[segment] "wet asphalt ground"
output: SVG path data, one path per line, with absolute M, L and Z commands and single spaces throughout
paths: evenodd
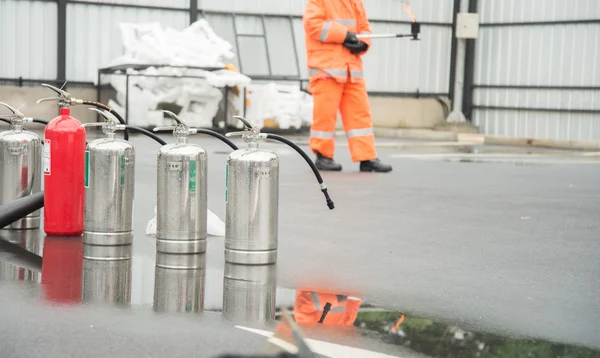
M 338 147 L 336 157 L 345 168 L 340 173 L 322 173 L 337 209 L 329 211 L 313 174 L 300 156 L 284 145 L 266 142 L 262 147 L 274 150 L 280 154 L 280 213 L 278 281 L 280 285 L 291 287 L 321 287 L 362 297 L 374 304 L 499 331 L 600 347 L 600 239 L 600 161 L 592 162 L 599 157 L 580 157 L 582 153 L 545 150 L 534 151 L 548 156 L 548 162 L 529 165 L 521 158 L 514 162 L 486 163 L 452 162 L 396 158 L 401 152 L 393 148 L 378 149 L 381 159 L 394 165 L 394 172 L 386 174 L 359 173 L 357 164 L 351 163 L 347 147 Z M 156 144 L 136 135 L 134 141 L 137 149 L 136 232 L 144 232 L 147 222 L 153 215 L 156 185 L 155 158 Z M 225 163 L 228 147 L 212 139 L 197 136 L 190 140 L 205 147 L 209 151 L 208 208 L 224 220 L 225 215 Z M 209 238 L 209 245 L 223 246 L 223 238 Z M 569 161 L 552 163 L 552 159 L 563 160 L 567 153 Z M 419 153 L 415 147 L 403 153 Z M 395 141 L 378 139 L 382 145 Z M 245 143 L 235 140 L 241 148 Z M 343 146 L 344 138 L 337 139 Z
M 272 142 L 261 145 L 280 154 L 279 252 L 277 274 L 278 287 L 321 289 L 360 297 L 372 304 L 470 328 L 502 334 L 530 337 L 600 348 L 600 196 L 600 163 L 598 156 L 572 152 L 537 150 L 538 157 L 528 159 L 523 149 L 474 147 L 480 152 L 517 153 L 515 157 L 474 155 L 471 146 L 436 146 L 380 139 L 379 157 L 395 167 L 390 174 L 359 173 L 357 164 L 352 163 L 340 137 L 335 158 L 345 167 L 340 173 L 322 173 L 337 208 L 330 212 L 308 165 L 290 148 Z M 136 148 L 135 244 L 152 252 L 154 239 L 145 235 L 147 222 L 153 217 L 156 200 L 156 154 L 159 144 L 135 134 L 131 140 Z M 225 215 L 225 163 L 228 147 L 211 138 L 194 136 L 190 141 L 206 148 L 209 154 L 208 207 L 224 221 Z M 223 237 L 208 237 L 207 267 L 223 265 Z M 52 317 L 42 313 L 40 326 L 52 326 Z M 126 332 L 113 344 L 126 347 Z M 172 141 L 169 135 L 160 135 L 168 141 Z M 444 158 L 431 153 L 446 153 Z M 18 319 L 15 314 L 4 317 Z

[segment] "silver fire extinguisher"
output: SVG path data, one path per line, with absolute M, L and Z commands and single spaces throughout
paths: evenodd
M 115 131 L 125 129 L 111 113 L 90 108 L 105 117 L 106 121 L 102 123 L 86 123 L 81 125 L 85 127 L 100 126 L 107 137 L 94 140 L 87 144 L 84 182 L 85 190 L 84 235 L 84 243 L 95 245 L 127 245 L 133 242 L 133 213 L 135 169 L 135 154 L 134 147 L 127 141 L 115 138 Z
M 200 254 L 168 254 L 157 252 L 156 257 L 154 292 L 153 308 L 155 312 L 164 313 L 180 313 L 185 312 L 198 313 L 203 311 L 204 307 L 206 267 L 206 256 L 204 253 Z
M 153 131 L 173 130 L 173 135 L 177 139 L 176 143 L 169 144 L 162 146 L 157 155 L 157 251 L 167 253 L 202 253 L 206 251 L 207 226 L 207 183 L 206 179 L 207 163 L 207 152 L 199 145 L 187 143 L 188 135 L 197 133 L 197 128 L 191 128 L 170 111 L 164 111 L 178 123 L 174 127 L 156 127 Z
M 13 114 L 1 117 L 10 120 L 10 129 L 0 134 L 0 206 L 15 200 L 41 191 L 41 138 L 34 133 L 23 130 L 23 123 L 33 122 L 33 118 L 27 118 L 19 111 L 4 103 L 0 102 L 0 104 L 8 108 Z M 8 225 L 5 229 L 31 229 L 40 227 L 40 211 L 38 210 Z
M 330 209 L 334 209 L 334 204 L 329 197 L 326 186 L 313 162 L 308 157 L 298 146 L 283 137 L 277 135 L 260 133 L 260 128 L 251 124 L 242 117 L 235 116 L 245 124 L 245 131 L 228 133 L 225 136 L 241 135 L 243 140 L 248 144 L 247 148 L 234 151 L 228 157 L 226 167 L 226 190 L 225 194 L 226 210 L 225 256 L 226 262 L 239 264 L 258 265 L 271 264 L 277 262 L 278 234 L 279 167 L 279 160 L 277 154 L 271 151 L 259 148 L 259 143 L 267 138 L 280 141 L 288 145 L 301 154 L 313 170 Z
M 224 272 L 223 295 L 223 314 L 225 318 L 232 320 L 241 320 L 257 322 L 267 322 L 275 319 L 276 309 L 276 265 L 242 265 L 225 263 Z
M 82 301 L 86 303 L 108 304 L 120 307 L 129 307 L 131 300 L 131 295 L 132 245 L 106 246 L 88 245 L 84 245 L 83 253 L 82 286 Z

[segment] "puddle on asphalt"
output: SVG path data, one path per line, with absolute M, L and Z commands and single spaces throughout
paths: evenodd
M 304 336 L 313 342 L 332 342 L 354 346 L 360 345 L 361 349 L 373 347 L 372 356 L 486 357 L 600 357 L 600 352 L 587 348 L 544 341 L 506 337 L 491 333 L 471 331 L 454 325 L 372 305 L 360 298 L 319 290 L 285 288 L 277 285 L 277 265 L 252 266 L 228 264 L 216 269 L 207 265 L 206 254 L 180 255 L 157 253 L 154 258 L 136 253 L 133 246 L 85 246 L 80 239 L 47 237 L 39 230 L 15 231 L 0 230 L 0 281 L 19 281 L 40 284 L 41 300 L 64 304 L 84 303 L 87 309 L 98 305 L 152 310 L 158 314 L 218 314 L 233 324 L 256 323 L 279 325 L 275 332 L 275 336 L 290 342 L 292 338 L 282 338 L 297 325 Z M 293 316 L 293 323 L 281 323 L 282 317 L 286 320 Z M 323 355 L 327 349 L 317 344 Z M 269 339 L 272 347 L 278 339 Z

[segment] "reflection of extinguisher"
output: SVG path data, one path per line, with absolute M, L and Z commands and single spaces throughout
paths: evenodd
M 48 100 L 58 100 L 60 109 L 60 115 L 49 122 L 44 131 L 43 165 L 44 177 L 44 230 L 48 235 L 63 236 L 75 236 L 83 234 L 84 224 L 84 180 L 86 132 L 79 121 L 70 115 L 69 102 L 60 97 L 40 99 L 38 103 Z
M 43 247 L 42 274 L 42 284 L 44 295 L 46 300 L 60 303 L 74 303 L 81 302 L 82 296 L 82 273 L 83 251 L 83 242 L 81 237 L 56 237 L 46 236 Z

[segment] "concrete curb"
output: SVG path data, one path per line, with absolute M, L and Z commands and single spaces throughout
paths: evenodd
M 374 127 L 374 133 L 376 137 L 389 138 L 396 138 L 409 139 L 439 141 L 457 141 L 458 137 L 457 133 L 444 131 L 437 131 L 422 129 L 389 128 Z
M 470 133 L 460 133 L 445 131 L 441 131 L 422 129 L 386 128 L 374 128 L 374 132 L 377 137 L 388 138 L 396 138 L 435 141 L 446 141 L 463 142 L 477 144 L 507 146 L 513 146 L 536 147 L 558 149 L 574 149 L 590 151 L 596 151 L 600 150 L 600 142 L 590 141 L 568 140 L 542 139 L 498 136 Z

